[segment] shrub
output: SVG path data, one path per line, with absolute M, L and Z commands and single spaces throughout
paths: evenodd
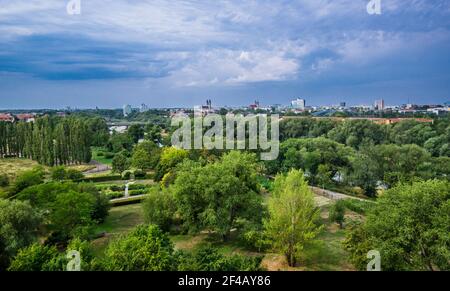
M 128 189 L 131 190 L 138 190 L 147 189 L 148 187 L 147 185 L 139 184 L 130 184 Z
M 122 176 L 120 175 L 108 175 L 106 176 L 102 176 L 92 177 L 80 179 L 80 182 L 99 182 L 114 181 L 121 180 Z
M 128 170 L 126 171 L 124 171 L 121 176 L 122 179 L 125 180 L 130 180 L 133 173 L 131 172 L 133 171 Z
M 83 173 L 75 169 L 68 169 L 66 175 L 66 179 L 73 180 L 71 181 L 76 181 L 82 179 L 84 177 Z
M 129 195 L 132 196 L 142 195 L 147 193 L 147 190 L 145 189 L 139 189 L 137 190 L 131 190 L 129 191 Z
M 64 166 L 56 166 L 58 167 L 53 167 L 51 170 L 51 176 L 52 180 L 57 181 L 62 181 L 66 179 L 66 171 Z
M 20 192 L 26 188 L 35 185 L 42 184 L 43 182 L 44 173 L 42 168 L 39 167 L 35 168 L 35 169 L 23 172 L 17 177 L 15 182 L 14 185 L 13 194 L 19 193 Z
M 114 192 L 123 191 L 125 190 L 125 186 L 123 185 L 111 185 L 109 188 L 110 190 Z
M 135 178 L 145 178 L 146 176 L 146 172 L 140 169 L 138 169 L 134 171 Z
M 9 186 L 9 177 L 5 174 L 0 174 L 0 187 L 5 187 Z
M 362 215 L 366 214 L 368 210 L 370 210 L 376 204 L 373 202 L 360 200 L 354 199 L 344 199 L 343 202 L 346 208 L 352 211 Z
M 108 159 L 113 159 L 115 155 L 114 153 L 110 152 L 105 152 L 104 155 L 105 158 Z
M 170 271 L 176 269 L 173 253 L 174 252 L 173 245 L 168 236 L 161 231 L 157 226 L 153 225 L 146 226 L 140 225 L 135 228 L 132 232 L 112 242 L 108 247 L 105 254 L 104 265 L 106 270 L 111 271 Z
M 226 256 L 218 252 L 218 249 L 208 245 L 201 247 L 192 253 L 183 252 L 179 252 L 176 254 L 178 263 L 178 271 L 261 271 L 264 269 L 260 266 L 263 258 L 262 256 L 251 257 L 238 254 L 230 256 Z

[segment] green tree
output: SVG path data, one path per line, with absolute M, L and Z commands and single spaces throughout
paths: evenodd
M 401 184 L 387 191 L 379 197 L 377 203 L 369 209 L 367 218 L 363 224 L 355 228 L 349 235 L 345 243 L 346 247 L 350 252 L 352 261 L 358 269 L 364 269 L 367 262 L 365 258 L 369 250 L 379 250 L 382 258 L 382 269 L 387 271 L 392 270 L 450 270 L 450 191 L 450 185 L 448 181 L 430 180 L 408 184 Z
M 125 133 L 116 133 L 114 132 L 111 136 L 109 141 L 108 142 L 107 146 L 108 150 L 117 153 L 123 150 L 131 151 L 134 144 L 132 137 Z
M 269 199 L 268 204 L 269 218 L 264 220 L 265 233 L 273 248 L 285 255 L 290 266 L 295 266 L 300 252 L 302 251 L 305 244 L 313 239 L 318 234 L 321 229 L 315 222 L 319 216 L 319 209 L 315 207 L 313 195 L 306 182 L 302 171 L 296 170 L 291 170 L 287 176 L 279 175 L 276 178 L 273 196 Z
M 59 253 L 55 246 L 46 246 L 35 243 L 25 248 L 21 249 L 17 255 L 11 263 L 8 269 L 10 271 L 63 271 L 65 266 L 66 261 L 64 259 Z
M 109 136 L 109 129 L 107 124 L 104 118 L 99 117 L 96 117 L 92 118 L 88 118 L 87 123 L 89 130 L 91 141 L 91 145 L 94 146 L 104 146 L 108 142 Z
M 163 149 L 159 162 L 156 169 L 155 176 L 155 181 L 161 181 L 164 175 L 175 169 L 177 165 L 181 163 L 185 159 L 189 156 L 187 151 L 182 149 L 178 149 L 174 147 L 168 147 Z
M 16 200 L 6 200 L 0 199 L 0 270 L 4 270 L 9 264 L 10 259 L 16 254 L 19 249 L 28 246 L 37 239 L 38 232 L 38 228 L 41 222 L 41 217 L 32 207 L 28 201 L 23 202 Z
M 154 169 L 159 161 L 160 155 L 160 150 L 156 144 L 150 141 L 144 141 L 136 146 L 133 151 L 131 162 L 132 167 L 139 169 L 146 170 Z
M 166 234 L 164 234 L 156 225 L 142 225 L 137 227 L 128 234 L 112 242 L 108 247 L 105 254 L 104 265 L 104 269 L 111 271 L 170 271 L 176 269 L 175 259 L 173 255 L 174 251 L 172 243 Z
M 142 205 L 144 214 L 145 222 L 159 226 L 163 231 L 169 231 L 171 225 L 172 225 L 175 214 L 177 208 L 175 200 L 171 192 L 165 191 L 160 192 L 159 189 L 154 188 L 149 194 L 144 201 Z
M 132 125 L 128 127 L 127 133 L 132 139 L 134 143 L 136 143 L 141 139 L 144 137 L 144 129 L 141 125 L 135 124 Z
M 115 155 L 112 161 L 112 169 L 114 172 L 121 173 L 129 168 L 130 164 L 130 162 L 128 158 L 123 151 Z
M 261 197 L 259 193 L 259 186 L 257 180 L 257 167 L 255 155 L 236 151 L 232 151 L 222 157 L 220 161 L 203 166 L 198 163 L 187 161 L 178 168 L 177 177 L 171 189 L 175 196 L 180 214 L 188 229 L 195 231 L 205 227 L 215 230 L 225 240 L 229 238 L 230 230 L 235 227 L 237 220 L 244 219 L 251 221 L 261 217 Z
M 262 198 L 260 194 L 259 184 L 257 180 L 258 168 L 255 155 L 232 150 L 231 152 L 223 156 L 220 161 L 208 164 L 201 173 L 197 180 L 203 187 L 207 204 L 203 214 L 204 225 L 215 230 L 226 240 L 229 238 L 231 229 L 235 227 L 237 220 L 244 219 L 250 221 L 261 218 L 261 208 Z
M 88 193 L 82 192 L 71 191 L 58 194 L 53 204 L 53 210 L 50 216 L 51 224 L 50 226 L 53 231 L 53 236 L 59 241 L 66 241 L 71 238 L 77 236 L 86 236 L 89 232 L 89 228 L 93 225 L 92 214 L 94 212 L 95 198 Z
M 338 223 L 341 229 L 343 228 L 343 224 L 345 219 L 345 212 L 346 208 L 344 200 L 338 200 L 330 207 L 329 214 L 329 221 Z
M 351 159 L 351 171 L 347 178 L 347 179 L 350 184 L 358 186 L 362 188 L 364 192 L 364 194 L 370 197 L 374 197 L 376 193 L 377 182 L 383 180 L 383 177 L 379 177 L 378 162 L 373 160 L 366 154 L 358 153 L 355 157 Z

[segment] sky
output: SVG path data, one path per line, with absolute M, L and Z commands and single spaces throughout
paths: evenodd
M 373 104 L 374 100 L 383 98 L 388 105 L 411 103 L 442 103 L 450 100 L 450 0 L 381 0 L 381 14 L 369 14 L 366 7 L 370 0 L 108 0 L 80 0 L 81 14 L 67 13 L 68 0 L 0 0 L 0 109 L 63 108 L 69 106 L 73 108 L 118 108 L 128 103 L 137 108 L 142 102 L 151 107 L 183 107 L 201 104 L 210 98 L 215 106 L 247 105 L 256 100 L 264 105 L 289 104 L 292 99 L 303 98 L 307 100 L 307 105 L 346 104 Z

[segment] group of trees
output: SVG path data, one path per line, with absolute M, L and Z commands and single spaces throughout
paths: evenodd
M 389 144 L 405 145 L 408 144 L 415 144 L 421 147 L 425 147 L 433 156 L 449 156 L 450 128 L 450 122 L 449 118 L 443 118 L 437 119 L 432 123 L 426 123 L 413 120 L 406 120 L 393 124 L 385 125 L 381 125 L 369 120 L 364 119 L 348 120 L 340 121 L 324 118 L 317 119 L 309 118 L 299 118 L 297 119 L 289 119 L 283 120 L 280 124 L 280 136 L 283 141 L 292 138 L 305 138 L 326 137 L 340 143 L 356 149 L 370 145 Z
M 387 271 L 392 270 L 450 270 L 450 186 L 449 181 L 429 180 L 410 184 L 400 184 L 386 192 L 377 199 L 377 203 L 368 211 L 366 220 L 362 223 L 358 224 L 353 227 L 346 240 L 345 245 L 350 254 L 351 261 L 358 269 L 365 270 L 367 263 L 367 253 L 371 250 L 379 250 L 382 260 L 382 269 Z
M 196 160 L 181 150 L 172 149 L 162 154 L 168 160 L 163 163 L 166 167 L 162 185 L 163 189 L 150 194 L 143 204 L 144 214 L 147 222 L 157 225 L 165 231 L 180 231 L 194 233 L 204 230 L 212 232 L 224 241 L 229 240 L 232 235 L 232 229 L 237 229 L 236 233 L 244 243 L 253 248 L 271 248 L 285 255 L 290 266 L 295 266 L 300 252 L 305 244 L 319 233 L 321 229 L 318 219 L 318 209 L 314 204 L 313 195 L 305 179 L 302 171 L 292 170 L 287 175 L 281 174 L 275 179 L 274 190 L 266 205 L 263 201 L 258 176 L 262 170 L 261 166 L 256 160 L 255 154 L 232 151 L 225 154 L 217 160 L 208 162 L 202 158 Z M 171 176 L 171 182 L 165 183 L 169 172 Z
M 104 120 L 98 119 L 93 120 L 77 118 L 64 118 L 44 116 L 36 119 L 36 121 L 28 123 L 24 122 L 11 123 L 5 122 L 0 122 L 0 157 L 16 157 L 29 158 L 37 161 L 41 164 L 50 166 L 57 165 L 63 165 L 89 162 L 91 158 L 91 153 L 90 146 L 103 143 L 107 137 L 108 131 Z
M 86 271 L 202 271 L 259 271 L 263 269 L 259 266 L 263 257 L 248 257 L 241 255 L 225 256 L 219 253 L 217 249 L 207 245 L 200 247 L 193 252 L 175 251 L 174 246 L 168 236 L 155 225 L 139 225 L 129 233 L 121 236 L 108 245 L 104 256 L 100 259 L 95 258 L 88 242 L 77 238 L 70 241 L 66 249 L 80 252 L 81 270 Z M 42 245 L 35 243 L 20 250 L 11 263 L 8 270 L 13 271 L 65 271 L 68 261 L 65 253 L 59 252 L 55 246 Z
M 281 144 L 279 158 L 275 161 L 266 162 L 266 166 L 269 173 L 285 172 L 292 168 L 304 170 L 310 183 L 323 187 L 329 187 L 335 185 L 360 187 L 367 196 L 374 196 L 378 186 L 393 187 L 396 183 L 431 178 L 448 179 L 450 172 L 450 157 L 447 151 L 450 140 L 450 123 L 448 119 L 438 119 L 432 124 L 408 120 L 391 125 L 380 125 L 368 120 L 333 121 L 332 119 L 322 119 L 302 118 L 300 119 L 288 119 L 281 123 L 281 136 L 283 140 Z
M 32 185 L 19 192 L 14 199 L 6 200 L 0 198 L 0 270 L 7 268 L 15 256 L 26 256 L 28 252 L 46 254 L 41 257 L 35 257 L 36 260 L 46 261 L 47 255 L 58 254 L 57 249 L 75 239 L 88 239 L 92 237 L 95 224 L 102 222 L 108 214 L 109 200 L 92 185 L 81 183 L 77 184 L 72 182 L 48 182 L 50 183 Z M 38 243 L 38 237 L 46 237 L 44 246 Z M 17 264 L 12 264 L 12 268 L 19 268 Z M 34 270 L 33 268 L 27 269 L 22 266 L 25 270 Z M 20 249 L 25 249 L 21 254 Z

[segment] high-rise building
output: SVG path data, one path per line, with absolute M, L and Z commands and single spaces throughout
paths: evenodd
M 140 112 L 145 112 L 149 110 L 147 105 L 143 103 L 142 103 L 140 108 Z
M 126 117 L 132 113 L 132 109 L 131 105 L 127 104 L 128 105 L 124 105 L 123 108 L 123 115 Z
M 340 107 L 345 108 L 346 106 L 346 102 L 340 102 Z
M 292 101 L 291 104 L 291 106 L 295 109 L 305 110 L 306 106 L 306 102 L 305 99 L 301 99 L 297 98 L 297 99 Z
M 379 99 L 381 100 L 376 100 L 374 104 L 374 109 L 376 110 L 380 110 L 380 111 L 385 109 L 385 104 L 383 99 Z

